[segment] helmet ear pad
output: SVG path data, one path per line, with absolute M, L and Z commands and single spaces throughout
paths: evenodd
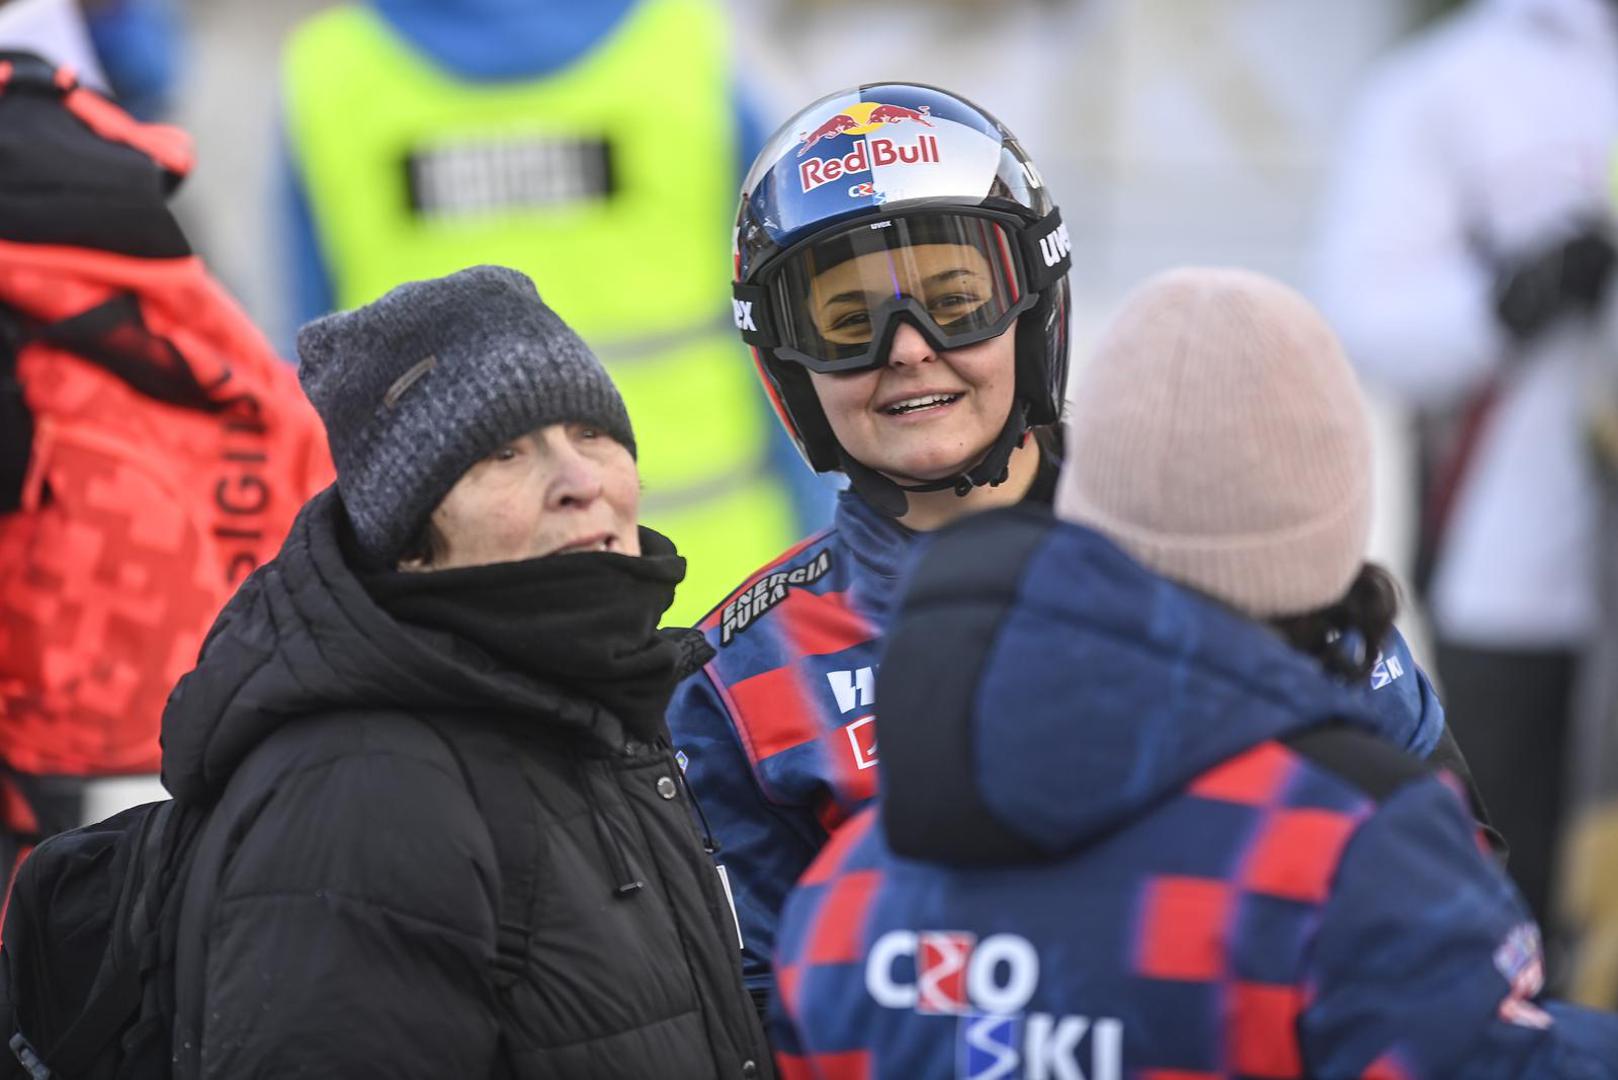
M 1069 286 L 1065 277 L 1050 288 L 1035 307 L 1020 317 L 1016 326 L 1016 394 L 1027 406 L 1026 420 L 1029 427 L 1046 426 L 1060 421 L 1064 403 L 1069 351 Z
M 839 446 L 827 420 L 807 369 L 796 363 L 780 360 L 767 350 L 760 350 L 763 355 L 763 366 L 774 384 L 791 426 L 795 430 L 801 451 L 812 469 L 818 472 L 840 471 Z

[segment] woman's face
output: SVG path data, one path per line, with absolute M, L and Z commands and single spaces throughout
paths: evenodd
M 430 559 L 408 558 L 399 563 L 402 570 L 441 570 L 589 551 L 610 551 L 639 556 L 637 521 L 639 482 L 637 466 L 629 451 L 613 438 L 584 423 L 547 425 L 509 442 L 470 468 L 447 494 L 431 516 L 432 553 Z
M 846 375 L 811 373 L 811 380 L 833 434 L 851 458 L 900 482 L 940 479 L 968 469 L 987 452 L 1004 426 L 1015 396 L 1015 330 L 975 345 L 943 351 L 933 349 L 917 329 L 903 321 L 894 336 L 886 366 Z M 914 281 L 896 282 L 898 290 L 921 301 L 935 320 L 943 325 L 981 305 L 988 272 L 982 255 L 970 246 L 938 244 L 915 248 L 910 263 Z M 836 341 L 838 334 L 870 337 L 870 328 L 851 325 L 884 299 L 870 291 L 879 287 L 891 297 L 896 283 L 879 286 L 892 264 L 884 252 L 852 258 L 818 275 L 811 290 L 810 309 L 824 336 Z

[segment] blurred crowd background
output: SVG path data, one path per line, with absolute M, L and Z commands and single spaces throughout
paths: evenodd
M 1239 265 L 1273 274 L 1322 300 L 1322 260 L 1333 183 L 1356 167 L 1347 132 L 1380 61 L 1401 43 L 1467 5 L 1419 0 L 884 0 L 718 0 L 720 48 L 731 56 L 736 95 L 760 137 L 813 97 L 862 82 L 910 80 L 937 84 L 979 101 L 1017 133 L 1045 174 L 1072 236 L 1076 365 L 1116 302 L 1147 274 L 1181 263 Z M 109 75 L 137 113 L 178 123 L 195 137 L 198 164 L 176 204 L 193 242 L 273 343 L 290 357 L 297 325 L 317 309 L 295 226 L 300 185 L 290 180 L 286 49 L 295 29 L 335 4 L 322 0 L 82 0 Z M 1414 576 L 1418 514 L 1415 413 L 1383 383 L 1369 386 L 1378 428 L 1377 506 L 1372 553 L 1409 584 Z M 1447 665 L 1418 604 L 1412 603 L 1402 623 L 1423 666 L 1445 679 Z M 1568 748 L 1565 678 L 1545 700 L 1547 754 L 1600 755 Z M 1593 792 L 1612 777 L 1557 779 L 1554 771 L 1523 781 L 1544 805 L 1574 801 L 1575 780 Z M 1538 249 L 1562 236 L 1554 228 L 1545 236 L 1507 237 L 1495 270 L 1528 265 Z M 1511 654 L 1577 651 L 1554 633 L 1546 640 L 1462 642 Z M 388 0 L 393 9 L 453 8 L 470 20 L 494 0 Z M 1454 716 L 1462 746 L 1474 760 L 1518 754 L 1504 742 L 1492 750 Z M 656 127 L 667 90 L 654 72 L 642 88 L 644 125 Z M 1618 879 L 1618 823 L 1593 858 L 1605 875 Z M 1528 860 L 1562 842 L 1561 827 L 1546 819 L 1552 843 L 1513 838 Z M 1585 103 L 1546 100 L 1548 122 L 1570 115 Z M 1618 116 L 1617 78 L 1597 108 L 1602 117 Z M 1475 7 L 1534 8 L 1534 0 L 1472 0 Z M 657 257 L 658 253 L 602 251 L 604 263 Z M 1525 510 L 1519 529 L 1530 535 L 1548 524 Z M 723 169 L 737 170 L 734 149 L 722 147 Z M 1534 204 L 1541 189 L 1527 185 L 1519 201 Z M 1594 11 L 1609 0 L 1565 0 Z M 1400 201 L 1407 193 L 1394 183 L 1385 198 Z M 1538 327 L 1509 330 L 1525 342 Z
M 936 83 L 977 100 L 1003 119 L 1039 159 L 1074 236 L 1077 350 L 1129 287 L 1157 269 L 1188 262 L 1240 264 L 1305 287 L 1322 194 L 1356 86 L 1379 53 L 1451 5 L 1413 0 L 1326 0 L 1306 5 L 1275 0 L 730 0 L 725 4 L 739 76 L 768 129 L 813 97 L 858 82 L 905 79 Z M 179 199 L 196 241 L 253 316 L 281 343 L 289 342 L 296 322 L 288 302 L 279 220 L 280 50 L 293 26 L 331 4 L 325 0 L 195 0 L 178 5 L 183 35 L 169 118 L 195 134 L 200 164 Z M 1385 458 L 1375 550 L 1397 567 L 1407 560 L 1410 532 L 1408 475 L 1394 464 L 1407 447 L 1395 414 L 1382 410 Z M 646 87 L 647 109 L 656 109 L 657 87 Z

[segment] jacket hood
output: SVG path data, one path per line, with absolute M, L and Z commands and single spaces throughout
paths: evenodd
M 176 798 L 207 800 L 216 796 L 245 756 L 276 729 L 300 717 L 331 712 L 393 710 L 416 714 L 444 711 L 510 714 L 531 725 L 537 716 L 553 728 L 568 728 L 616 743 L 623 737 L 618 720 L 605 710 L 499 666 L 479 650 L 448 635 L 399 623 L 373 601 L 346 561 L 339 537 L 344 511 L 333 487 L 311 498 L 297 518 L 280 553 L 250 576 L 222 611 L 204 643 L 196 668 L 180 680 L 170 697 L 162 721 L 163 781 Z
M 634 5 L 634 0 L 593 0 L 589 4 L 568 0 L 373 0 L 375 7 L 398 32 L 440 65 L 465 80 L 492 81 L 540 77 L 575 61 L 608 35 Z
M 1093 843 L 1178 791 L 1208 768 L 1261 742 L 1334 720 L 1378 727 L 1361 699 L 1263 626 L 1147 571 L 1095 532 L 1023 508 L 975 516 L 938 534 L 909 578 L 879 675 L 883 822 L 897 854 L 954 863 L 1019 861 L 1062 854 Z

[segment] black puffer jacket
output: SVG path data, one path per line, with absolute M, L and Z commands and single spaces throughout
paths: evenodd
M 164 720 L 164 778 L 178 798 L 216 801 L 188 880 L 176 957 L 180 1074 L 213 1077 L 689 1077 L 768 1076 L 768 1053 L 740 979 L 736 931 L 714 870 L 695 830 L 667 742 L 631 740 L 608 712 L 494 665 L 483 653 L 395 621 L 373 601 L 346 564 L 336 530 L 341 507 L 329 491 L 307 506 L 278 558 L 254 575 L 225 610 L 196 669 L 176 690 Z M 532 884 L 528 960 L 510 990 L 495 990 L 496 911 L 501 879 L 492 834 L 450 745 L 484 746 L 517 762 L 529 796 L 517 814 Z M 626 876 L 645 886 L 623 892 Z

